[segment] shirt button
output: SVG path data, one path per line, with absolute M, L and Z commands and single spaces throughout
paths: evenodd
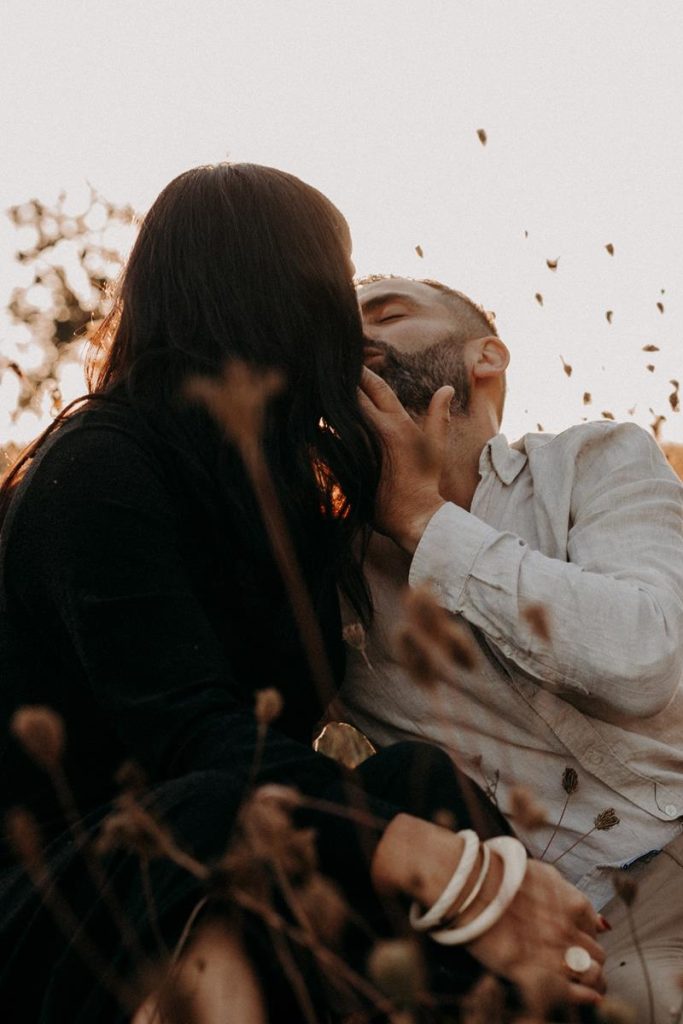
M 678 814 L 678 809 L 676 805 L 672 804 L 667 804 L 664 808 L 665 813 L 670 817 L 674 817 Z
M 593 750 L 588 752 L 587 759 L 590 764 L 597 766 L 603 763 L 604 758 L 602 754 L 597 751 Z

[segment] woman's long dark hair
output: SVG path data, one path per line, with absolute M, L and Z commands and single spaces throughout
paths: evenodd
M 228 359 L 237 357 L 253 365 L 280 369 L 287 383 L 284 392 L 274 401 L 264 438 L 269 462 L 286 514 L 294 529 L 313 517 L 329 522 L 329 543 L 322 555 L 321 574 L 334 573 L 341 587 L 366 622 L 372 608 L 354 548 L 354 538 L 371 517 L 381 464 L 380 443 L 361 415 L 356 395 L 362 364 L 362 331 L 350 266 L 348 229 L 338 210 L 319 192 L 288 173 L 252 164 L 222 164 L 189 170 L 172 181 L 161 193 L 146 216 L 120 282 L 111 311 L 94 339 L 107 354 L 96 368 L 90 367 L 88 402 L 122 393 L 157 431 L 172 433 L 178 421 L 178 405 L 186 379 L 195 374 L 219 374 Z M 65 420 L 64 413 L 24 453 L 5 478 L 0 491 L 0 523 L 15 486 L 47 436 Z M 198 473 L 207 468 L 198 435 L 188 453 Z

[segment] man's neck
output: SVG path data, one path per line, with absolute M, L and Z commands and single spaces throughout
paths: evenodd
M 480 479 L 479 467 L 482 450 L 487 442 L 499 432 L 499 424 L 488 416 L 480 418 L 459 416 L 452 419 L 450 430 L 446 457 L 440 484 L 440 491 L 443 498 L 469 511 Z

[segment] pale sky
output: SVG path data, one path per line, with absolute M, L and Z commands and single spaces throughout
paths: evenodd
M 342 0 L 3 0 L 0 16 L 0 209 L 35 196 L 47 198 L 91 182 L 108 198 L 145 209 L 168 180 L 187 167 L 228 157 L 284 167 L 327 193 L 350 221 L 358 273 L 380 271 L 441 278 L 496 312 L 498 327 L 513 353 L 504 431 L 512 438 L 529 429 L 559 430 L 606 411 L 648 426 L 651 408 L 667 416 L 663 438 L 683 441 L 683 415 L 669 408 L 670 379 L 683 379 L 683 4 L 678 0 Z M 0 225 L 0 300 L 14 278 L 10 225 Z M 479 127 L 489 135 L 485 148 L 476 137 Z M 654 355 L 641 352 L 645 343 L 660 346 Z M 560 258 L 554 273 L 544 261 Z M 574 369 L 568 378 L 561 357 Z

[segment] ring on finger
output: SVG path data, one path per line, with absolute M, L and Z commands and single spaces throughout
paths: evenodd
M 577 975 L 581 975 L 590 969 L 592 963 L 592 959 L 589 952 L 583 947 L 579 946 L 571 946 L 566 949 L 563 959 L 566 966 L 571 972 Z

